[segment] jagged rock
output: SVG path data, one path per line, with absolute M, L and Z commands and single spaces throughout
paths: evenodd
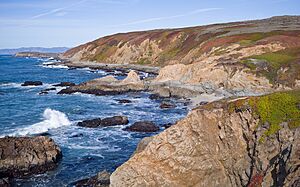
M 176 108 L 176 105 L 168 102 L 163 102 L 160 104 L 160 108 L 163 109 L 172 108 Z
M 243 103 L 249 103 L 246 97 L 241 99 L 214 102 L 199 107 L 191 111 L 185 119 L 178 121 L 175 125 L 155 136 L 142 149 L 138 148 L 138 154 L 134 154 L 130 159 L 112 173 L 111 178 L 111 187 L 135 186 L 230 186 L 299 186 L 300 170 L 300 128 L 289 128 L 286 122 L 280 124 L 281 128 L 279 131 L 266 137 L 266 127 L 261 127 L 260 118 L 258 118 L 251 107 L 245 107 Z M 239 109 L 235 109 L 231 106 L 238 106 Z
M 40 81 L 26 81 L 22 84 L 20 85 L 23 86 L 39 86 L 44 84 Z
M 128 127 L 127 126 L 124 130 L 126 131 L 139 132 L 155 132 L 159 130 L 159 127 L 152 122 L 148 121 L 139 121 L 141 122 L 136 122 L 132 125 Z
M 109 187 L 110 183 L 110 176 L 111 174 L 106 171 L 101 171 L 103 172 L 99 172 L 97 175 L 87 179 L 83 179 L 75 182 L 72 184 L 77 187 L 87 186 L 94 187 Z
M 110 117 L 102 119 L 98 118 L 90 120 L 85 120 L 81 122 L 78 123 L 78 126 L 85 127 L 94 128 L 101 127 L 105 127 L 119 125 L 125 125 L 129 123 L 128 118 L 125 116 L 113 116 L 115 117 Z
M 70 82 L 61 82 L 61 83 L 53 85 L 53 86 L 58 87 L 65 87 L 74 86 L 77 84 Z
M 54 169 L 57 165 L 62 155 L 60 148 L 59 148 L 51 138 L 43 136 L 39 136 L 35 137 L 8 137 L 0 138 L 0 177 L 16 177 L 25 176 L 38 173 L 42 173 L 49 170 Z

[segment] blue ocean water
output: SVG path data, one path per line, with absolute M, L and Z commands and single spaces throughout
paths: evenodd
M 54 87 L 51 85 L 64 81 L 78 83 L 105 76 L 109 73 L 102 71 L 91 71 L 88 69 L 71 69 L 61 66 L 48 66 L 42 65 L 50 61 L 46 59 L 30 58 L 19 58 L 7 55 L 0 55 L 0 136 L 18 136 L 31 135 L 39 133 L 48 132 L 50 135 L 61 148 L 63 153 L 63 157 L 57 169 L 49 172 L 24 179 L 19 179 L 15 182 L 17 186 L 69 186 L 74 181 L 95 175 L 98 171 L 107 170 L 111 172 L 127 160 L 134 151 L 138 142 L 142 138 L 154 134 L 144 133 L 135 133 L 123 131 L 124 126 L 118 126 L 106 128 L 100 128 L 94 129 L 75 126 L 78 121 L 100 117 L 102 118 L 117 115 L 124 115 L 128 117 L 131 124 L 137 121 L 144 120 L 154 121 L 158 125 L 174 122 L 185 116 L 188 110 L 182 101 L 176 100 L 172 100 L 178 106 L 174 109 L 159 109 L 160 101 L 149 99 L 149 93 L 130 93 L 122 95 L 112 96 L 98 96 L 83 94 L 61 95 L 55 94 L 60 90 L 52 91 L 45 95 L 39 95 L 39 92 L 44 89 Z M 43 86 L 22 87 L 21 83 L 29 80 L 43 81 Z M 127 104 L 120 104 L 115 99 L 128 99 L 134 102 Z M 116 77 L 119 79 L 125 78 L 123 77 Z

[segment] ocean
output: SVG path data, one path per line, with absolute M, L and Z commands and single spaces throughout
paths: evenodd
M 176 103 L 177 107 L 172 109 L 160 109 L 159 106 L 162 101 L 149 99 L 150 93 L 144 92 L 110 96 L 97 96 L 84 94 L 58 95 L 57 93 L 62 87 L 52 91 L 44 95 L 39 94 L 41 90 L 54 87 L 53 85 L 64 81 L 73 82 L 77 84 L 89 80 L 105 76 L 110 73 L 100 70 L 91 70 L 87 68 L 77 69 L 72 69 L 62 66 L 46 66 L 51 60 L 47 59 L 31 58 L 21 58 L 8 55 L 0 55 L 0 136 L 32 136 L 37 134 L 46 133 L 62 148 L 63 157 L 57 168 L 52 171 L 22 179 L 16 180 L 16 186 L 71 186 L 72 182 L 95 175 L 100 171 L 105 170 L 112 172 L 123 163 L 130 158 L 140 140 L 144 137 L 153 135 L 156 133 L 138 133 L 123 131 L 124 126 L 118 126 L 102 128 L 87 128 L 76 126 L 77 122 L 88 119 L 109 117 L 117 115 L 123 115 L 129 118 L 129 125 L 137 121 L 148 120 L 152 121 L 161 126 L 167 123 L 173 123 L 187 115 L 188 109 L 184 104 L 184 101 L 172 99 L 171 102 Z M 20 86 L 23 82 L 28 80 L 44 82 L 42 86 L 32 86 L 26 87 Z M 116 99 L 130 99 L 132 103 L 124 104 L 120 104 Z M 115 77 L 121 79 L 125 77 L 119 76 Z

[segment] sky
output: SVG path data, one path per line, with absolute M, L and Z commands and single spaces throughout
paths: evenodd
M 258 19 L 281 15 L 300 15 L 300 0 L 0 0 L 0 48 L 37 47 L 55 47 L 59 46 L 72 47 L 97 39 L 97 38 L 116 33 L 142 30 L 146 30 L 162 28 L 174 28 L 235 21 Z

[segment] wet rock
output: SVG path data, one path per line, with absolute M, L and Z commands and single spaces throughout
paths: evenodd
M 42 90 L 43 91 L 55 91 L 57 89 L 55 88 L 49 88 Z
M 115 117 L 110 117 L 102 119 L 101 124 L 101 126 L 105 127 L 109 126 L 120 125 L 125 125 L 129 123 L 128 118 L 125 116 L 113 116 Z
M 162 126 L 166 129 L 172 126 L 173 125 L 175 124 L 169 123 L 166 124 L 165 124 Z
M 42 133 L 36 135 L 38 136 L 51 136 L 51 134 L 47 132 Z
M 1 178 L 0 181 L 0 186 L 3 187 L 11 187 L 12 185 L 11 184 L 12 182 L 10 178 L 6 177 L 7 178 Z
M 77 125 L 82 127 L 95 128 L 100 126 L 101 124 L 101 118 L 95 118 L 97 119 L 85 120 L 81 122 L 77 122 L 79 123 Z
M 70 137 L 72 138 L 83 137 L 83 134 L 81 133 L 77 134 L 75 134 Z
M 149 97 L 149 99 L 154 100 L 161 100 L 166 98 L 167 97 L 163 97 L 158 94 L 151 94 Z
M 54 169 L 57 165 L 62 155 L 60 148 L 59 148 L 51 138 L 43 136 L 38 136 L 34 137 L 8 137 L 0 138 L 0 177 L 18 177 L 27 176 L 33 174 L 42 173 L 46 171 Z
M 122 104 L 132 103 L 132 101 L 125 99 L 119 99 L 115 100 Z
M 60 87 L 65 87 L 74 86 L 77 84 L 70 82 L 61 82 L 61 83 L 53 85 L 53 86 Z
M 128 127 L 127 126 L 124 130 L 126 131 L 139 132 L 155 132 L 159 130 L 159 127 L 152 122 L 148 121 L 139 121 L 141 122 L 136 122 L 132 125 Z
M 162 102 L 160 106 L 161 109 L 176 108 L 176 105 L 168 102 Z
M 40 81 L 26 81 L 22 84 L 20 85 L 23 86 L 39 86 L 44 84 Z
M 72 184 L 73 185 L 77 187 L 89 186 L 92 187 L 109 187 L 110 183 L 110 176 L 111 174 L 106 171 L 103 171 L 97 174 L 97 175 L 90 178 L 84 179 L 77 181 Z
M 110 117 L 102 119 L 98 118 L 89 120 L 85 120 L 81 122 L 78 123 L 78 126 L 91 128 L 104 127 L 119 125 L 124 125 L 129 123 L 128 118 L 125 116 L 113 116 L 115 117 Z
M 45 95 L 49 93 L 46 91 L 42 91 L 38 93 L 40 94 L 38 95 Z

